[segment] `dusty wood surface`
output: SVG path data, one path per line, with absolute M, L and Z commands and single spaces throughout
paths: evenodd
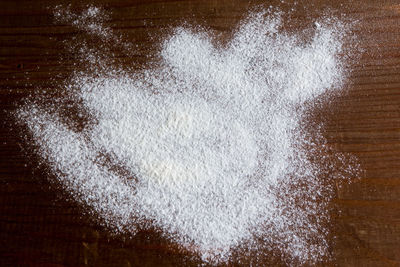
M 69 56 L 59 45 L 62 41 L 77 34 L 74 28 L 63 25 L 54 25 L 49 8 L 62 2 L 43 0 L 30 1 L 0 0 L 0 104 L 2 120 L 0 162 L 0 266 L 175 266 L 196 265 L 196 261 L 186 261 L 185 253 L 177 251 L 154 233 L 141 233 L 133 239 L 125 240 L 121 237 L 113 237 L 82 213 L 77 205 L 64 199 L 63 193 L 50 187 L 46 180 L 46 175 L 34 167 L 34 159 L 26 157 L 21 150 L 23 143 L 15 129 L 10 129 L 8 123 L 10 119 L 6 114 L 34 90 L 52 89 L 55 79 L 63 79 L 71 71 L 73 62 L 68 60 Z M 334 261 L 321 265 L 354 266 L 400 266 L 400 1 L 325 1 L 321 0 L 298 4 L 293 16 L 293 24 L 297 27 L 305 26 L 327 9 L 337 15 L 346 14 L 359 21 L 354 31 L 360 41 L 360 46 L 364 51 L 360 59 L 351 66 L 352 72 L 347 93 L 333 102 L 329 110 L 323 111 L 325 124 L 325 135 L 329 142 L 336 150 L 356 154 L 365 170 L 362 179 L 340 189 L 336 201 L 340 211 L 332 227 L 337 237 L 331 248 Z M 291 9 L 294 4 L 290 1 L 281 5 L 276 1 L 190 1 L 150 0 L 124 1 L 120 0 L 110 1 L 101 0 L 94 3 L 110 11 L 112 18 L 109 25 L 124 34 L 127 40 L 139 44 L 134 56 L 122 58 L 122 63 L 139 66 L 146 62 L 146 55 L 156 52 L 155 41 L 164 29 L 185 22 L 202 25 L 219 33 L 222 39 L 227 37 L 241 17 L 245 16 L 248 8 L 258 3 L 280 6 L 283 11 Z M 283 265 L 278 261 L 269 262 L 266 258 L 265 266 Z

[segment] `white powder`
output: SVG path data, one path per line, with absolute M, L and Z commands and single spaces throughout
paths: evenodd
M 170 240 L 200 255 L 203 260 L 213 263 L 229 260 L 233 250 L 242 247 L 252 250 L 279 249 L 288 262 L 316 262 L 326 255 L 328 247 L 323 224 L 329 220 L 327 205 L 334 192 L 326 180 L 356 173 L 357 167 L 342 166 L 340 171 L 332 171 L 339 167 L 335 162 L 347 163 L 343 155 L 327 156 L 327 148 L 319 132 L 305 128 L 304 115 L 312 109 L 312 101 L 330 91 L 340 89 L 344 78 L 343 67 L 338 54 L 342 52 L 344 25 L 336 20 L 326 25 L 322 22 L 317 23 L 314 37 L 306 44 L 297 37 L 281 31 L 281 15 L 261 12 L 252 14 L 242 23 L 226 47 L 216 47 L 207 33 L 194 33 L 190 28 L 178 28 L 162 43 L 161 60 L 151 68 L 135 73 L 104 65 L 102 60 L 83 50 L 86 59 L 99 65 L 97 73 L 77 72 L 62 86 L 65 99 L 78 103 L 79 110 L 90 113 L 89 123 L 77 131 L 60 110 L 58 101 L 54 100 L 53 104 L 35 99 L 27 102 L 18 112 L 18 118 L 27 125 L 42 157 L 51 168 L 54 175 L 68 192 L 97 214 L 110 229 L 133 234 L 140 228 L 155 227 L 161 229 Z M 78 16 L 58 6 L 55 17 L 104 40 L 111 40 L 118 44 L 123 41 L 102 23 L 102 10 L 92 7 Z

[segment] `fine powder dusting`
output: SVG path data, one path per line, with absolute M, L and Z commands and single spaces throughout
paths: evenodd
M 328 243 L 329 202 L 334 194 L 332 182 L 357 174 L 358 165 L 348 156 L 331 152 L 316 126 L 306 126 L 305 117 L 313 110 L 313 101 L 326 97 L 343 86 L 345 74 L 343 63 L 339 56 L 343 49 L 344 23 L 334 19 L 313 24 L 313 36 L 306 42 L 300 36 L 284 32 L 279 12 L 262 11 L 252 13 L 240 24 L 227 44 L 217 44 L 210 33 L 188 27 L 177 28 L 161 43 L 158 58 L 148 69 L 132 71 L 111 64 L 107 56 L 86 47 L 84 42 L 75 44 L 71 49 L 81 53 L 82 60 L 96 65 L 95 70 L 77 71 L 67 80 L 59 86 L 63 96 L 56 99 L 29 99 L 17 112 L 18 119 L 28 128 L 37 152 L 50 169 L 52 179 L 56 179 L 72 196 L 90 210 L 112 231 L 133 234 L 141 229 L 155 228 L 161 230 L 164 236 L 182 248 L 200 256 L 205 262 L 216 263 L 229 261 L 236 250 L 278 251 L 287 262 L 316 262 L 327 256 L 329 248 Z M 108 41 L 127 49 L 134 46 L 127 45 L 103 21 L 103 11 L 93 6 L 79 14 L 60 7 L 55 12 L 56 20 L 76 27 L 99 42 Z M 74 118 L 61 108 L 66 103 L 72 103 L 78 112 Z M 78 121 L 85 121 L 79 128 Z

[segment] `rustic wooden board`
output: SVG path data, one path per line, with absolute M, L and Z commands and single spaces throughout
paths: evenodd
M 197 1 L 145 0 L 97 0 L 94 4 L 105 7 L 112 16 L 109 25 L 124 34 L 125 38 L 139 45 L 133 55 L 122 57 L 120 63 L 140 67 L 157 49 L 156 39 L 165 33 L 165 29 L 184 22 L 201 25 L 214 31 L 222 40 L 226 40 L 240 18 L 244 17 L 249 8 L 258 4 L 277 5 L 285 12 L 295 7 L 290 28 L 305 27 L 326 10 L 338 16 L 345 14 L 353 20 L 358 19 L 357 25 L 353 30 L 359 41 L 359 49 L 363 51 L 361 55 L 350 67 L 353 71 L 350 76 L 346 94 L 333 101 L 326 110 L 319 111 L 325 124 L 325 135 L 329 142 L 337 151 L 350 152 L 359 158 L 364 172 L 361 179 L 339 189 L 335 202 L 339 210 L 332 227 L 338 238 L 332 244 L 333 261 L 322 265 L 355 266 L 400 266 L 400 1 L 332 1 L 319 0 L 302 3 L 272 1 L 212 0 Z M 49 185 L 42 170 L 35 168 L 35 158 L 27 157 L 23 150 L 24 144 L 15 129 L 11 128 L 11 120 L 7 113 L 32 92 L 46 89 L 51 91 L 55 80 L 65 78 L 72 69 L 73 62 L 67 52 L 61 48 L 61 41 L 79 34 L 74 28 L 64 25 L 54 25 L 49 8 L 63 2 L 46 0 L 0 0 L 0 102 L 2 126 L 1 130 L 0 171 L 0 266 L 171 266 L 196 265 L 196 261 L 187 261 L 184 252 L 178 251 L 155 233 L 144 232 L 132 239 L 111 236 L 82 212 L 74 202 L 65 200 L 65 195 Z M 266 259 L 265 266 L 278 266 L 284 263 Z M 79 7 L 79 1 L 74 1 L 73 6 Z

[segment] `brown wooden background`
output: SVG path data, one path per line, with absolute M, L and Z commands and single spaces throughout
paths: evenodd
M 347 14 L 350 18 L 360 20 L 354 31 L 363 52 L 360 59 L 352 63 L 348 93 L 337 99 L 322 113 L 326 125 L 325 135 L 329 143 L 339 151 L 350 152 L 358 156 L 365 172 L 362 179 L 340 189 L 336 201 L 340 211 L 332 227 L 337 237 L 331 248 L 333 261 L 321 265 L 354 266 L 400 266 L 400 1 L 316 1 L 295 2 L 227 0 L 182 1 L 162 0 L 100 0 L 93 3 L 106 9 L 112 15 L 108 24 L 125 35 L 126 39 L 139 44 L 133 55 L 122 57 L 122 61 L 131 66 L 140 66 L 148 60 L 146 56 L 157 51 L 156 38 L 164 33 L 163 29 L 186 22 L 201 25 L 215 31 L 222 39 L 227 38 L 240 18 L 244 17 L 248 8 L 260 3 L 279 6 L 284 12 L 296 6 L 296 10 L 292 15 L 293 28 L 305 26 L 327 9 L 337 15 Z M 7 113 L 32 91 L 52 89 L 55 81 L 66 77 L 72 68 L 73 61 L 66 51 L 61 48 L 61 42 L 78 34 L 74 28 L 64 25 L 54 25 L 50 12 L 47 8 L 63 2 L 47 0 L 0 0 L 0 108 L 1 112 L 0 191 L 0 266 L 174 266 L 197 265 L 197 260 L 188 260 L 184 252 L 178 252 L 154 233 L 140 233 L 136 238 L 113 237 L 82 213 L 79 207 L 71 201 L 66 201 L 62 192 L 51 187 L 46 180 L 46 175 L 35 167 L 35 158 L 27 157 L 23 150 L 24 144 L 13 126 Z M 266 259 L 264 266 L 282 265 L 283 263 Z M 81 1 L 74 1 L 74 5 L 79 6 Z

